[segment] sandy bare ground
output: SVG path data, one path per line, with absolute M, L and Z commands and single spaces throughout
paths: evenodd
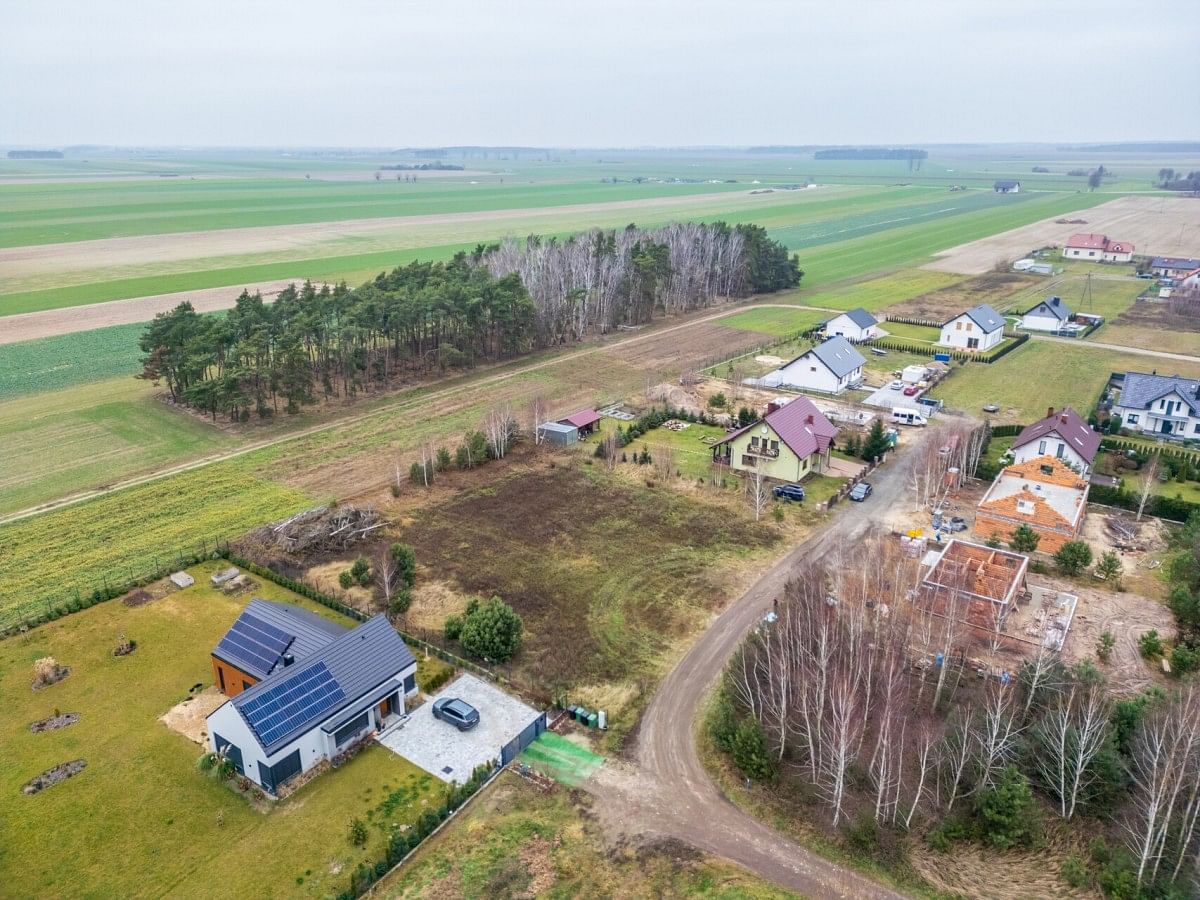
M 168 728 L 203 746 L 207 742 L 206 718 L 228 699 L 214 686 L 210 685 L 198 694 L 188 698 L 170 709 L 159 718 Z
M 955 273 L 980 274 L 990 271 L 999 260 L 1012 261 L 1039 247 L 1062 244 L 1074 234 L 1081 232 L 1103 233 L 1114 239 L 1132 242 L 1139 254 L 1200 257 L 1200 200 L 1191 198 L 1149 197 L 1122 197 L 1088 210 L 1084 210 L 1062 217 L 1084 219 L 1086 224 L 1057 224 L 1055 217 L 954 247 L 940 253 L 924 268 Z
M 187 300 L 200 313 L 232 308 L 242 290 L 259 291 L 265 299 L 272 299 L 289 284 L 301 284 L 303 279 L 291 279 L 158 295 L 0 317 L 0 345 L 111 326 L 145 322 Z
M 507 223 L 520 221 L 523 231 L 539 220 L 567 217 L 577 219 L 616 211 L 646 209 L 676 209 L 753 204 L 771 205 L 795 199 L 789 192 L 759 195 L 738 191 L 720 194 L 698 194 L 524 209 L 511 209 L 257 227 L 105 239 L 0 249 L 0 282 L 95 269 L 211 259 L 215 257 L 264 253 L 293 252 L 348 239 L 359 242 L 382 237 L 397 239 L 435 229 L 448 230 L 451 236 L 458 227 L 482 223 L 495 224 L 497 234 L 505 232 Z

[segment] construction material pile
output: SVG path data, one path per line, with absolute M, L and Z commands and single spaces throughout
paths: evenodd
M 365 540 L 384 524 L 374 506 L 322 506 L 304 511 L 278 523 L 263 526 L 247 535 L 246 540 L 259 546 L 268 547 L 290 554 L 305 554 L 344 550 Z

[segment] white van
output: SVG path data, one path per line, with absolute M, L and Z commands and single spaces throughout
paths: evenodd
M 895 407 L 892 411 L 891 421 L 896 424 L 900 424 L 914 426 L 924 426 L 928 424 L 927 418 L 921 413 L 913 409 L 905 407 Z

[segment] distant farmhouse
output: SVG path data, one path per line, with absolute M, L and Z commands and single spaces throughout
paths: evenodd
M 1046 417 L 1024 428 L 1015 439 L 1011 451 L 1016 463 L 1023 463 L 1033 459 L 1048 456 L 1058 459 L 1085 476 L 1090 472 L 1100 445 L 1101 435 L 1095 431 L 1070 406 L 1057 411 L 1050 407 Z
M 1051 332 L 1058 332 L 1071 321 L 1073 314 L 1066 304 L 1060 297 L 1052 296 L 1040 302 L 1034 307 L 1022 314 L 1020 325 L 1022 329 Z
M 1113 406 L 1112 414 L 1120 416 L 1123 427 L 1131 431 L 1138 431 L 1172 439 L 1200 438 L 1200 381 L 1174 376 L 1126 372 L 1119 398 Z
M 274 795 L 284 782 L 330 758 L 359 739 L 399 719 L 406 711 L 406 698 L 416 695 L 416 658 L 383 614 L 349 630 L 297 607 L 253 599 L 212 652 L 213 669 L 222 691 L 231 698 L 206 718 L 210 749 L 227 757 L 240 773 Z
M 790 482 L 797 481 L 811 472 L 822 472 L 829 462 L 829 451 L 838 430 L 817 408 L 809 398 L 800 396 L 783 402 L 772 403 L 764 419 L 730 434 L 713 446 L 713 461 L 727 465 L 733 470 L 747 472 L 762 471 L 765 477 Z
M 812 390 L 830 394 L 839 394 L 848 388 L 858 385 L 862 379 L 862 369 L 866 360 L 845 337 L 835 336 L 823 341 L 778 369 L 761 377 L 756 383 L 765 387 L 788 387 L 803 390 Z
M 1022 525 L 1029 527 L 1040 537 L 1037 549 L 1045 553 L 1054 553 L 1065 543 L 1077 538 L 1082 528 L 1089 485 L 1087 479 L 1056 457 L 1047 455 L 1033 458 L 1008 466 L 1001 471 L 979 504 L 974 525 L 974 533 L 984 540 L 997 539 L 1004 543 L 1011 542 L 1013 532 Z
M 1200 269 L 1200 259 L 1164 257 L 1154 257 L 1151 261 L 1150 268 L 1153 274 L 1163 277 L 1175 279 L 1185 277 L 1195 270 Z
M 961 350 L 986 351 L 1002 342 L 1005 320 L 989 304 L 983 304 L 952 318 L 942 325 L 939 344 Z
M 840 314 L 824 322 L 824 330 L 827 337 L 841 336 L 852 342 L 856 343 L 870 340 L 881 336 L 878 320 L 867 311 L 860 307 Z
M 1009 180 L 1001 179 L 994 182 L 994 192 L 1005 194 L 1014 193 L 1019 193 L 1020 189 L 1020 182 L 1016 180 Z
M 1126 242 L 1112 241 L 1106 235 L 1091 233 L 1080 233 L 1072 236 L 1063 247 L 1062 256 L 1067 259 L 1081 259 L 1106 262 L 1131 262 L 1135 245 Z

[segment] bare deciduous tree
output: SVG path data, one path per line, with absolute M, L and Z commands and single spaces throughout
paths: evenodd
M 536 394 L 529 400 L 529 433 L 533 435 L 535 446 L 539 446 L 543 443 L 544 437 L 539 426 L 546 421 L 548 414 L 548 405 L 544 397 L 540 394 Z
M 1136 521 L 1140 521 L 1149 498 L 1153 492 L 1158 477 L 1159 467 L 1159 456 L 1156 452 L 1148 460 L 1139 473 L 1138 484 L 1138 503 Z
M 1077 685 L 1058 699 L 1036 725 L 1033 732 L 1035 743 L 1039 749 L 1037 763 L 1042 778 L 1059 801 L 1060 816 L 1068 821 L 1074 816 L 1080 795 L 1096 780 L 1092 763 L 1107 741 L 1112 708 L 1102 688 L 1095 686 L 1081 687 Z
M 493 456 L 497 459 L 503 459 L 516 435 L 517 424 L 510 405 L 505 404 L 488 412 L 484 419 L 483 429 Z
M 755 521 L 759 521 L 768 502 L 769 491 L 764 479 L 764 473 L 760 465 L 746 475 L 746 490 L 749 497 L 751 506 L 754 512 Z

